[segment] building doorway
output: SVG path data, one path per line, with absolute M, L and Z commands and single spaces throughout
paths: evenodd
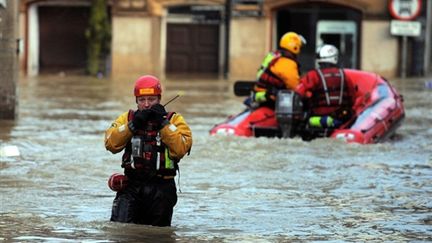
M 166 46 L 165 71 L 167 75 L 208 76 L 218 76 L 222 65 L 221 57 L 222 43 L 221 39 L 222 19 L 223 6 L 203 6 L 197 5 L 195 6 L 180 6 L 168 8 L 168 12 L 166 28 Z
M 289 31 L 293 31 L 305 36 L 307 43 L 299 56 L 299 61 L 301 64 L 301 70 L 303 73 L 311 69 L 315 68 L 315 51 L 318 46 L 324 44 L 334 44 L 340 51 L 342 67 L 349 68 L 359 68 L 359 44 L 360 34 L 361 12 L 354 9 L 331 4 L 319 3 L 306 3 L 300 4 L 290 5 L 279 9 L 276 13 L 276 22 L 275 35 L 278 41 L 283 34 Z
M 85 35 L 85 30 L 88 24 L 90 8 L 82 6 L 65 7 L 57 6 L 39 6 L 38 10 L 39 22 L 39 41 L 40 45 L 39 52 L 39 73 L 46 73 L 65 72 L 70 71 L 84 73 L 87 61 L 87 41 Z
M 357 40 L 357 24 L 353 21 L 343 21 L 323 20 L 319 20 L 317 24 L 316 37 L 316 43 L 315 45 L 316 49 L 324 44 L 329 44 L 333 45 L 337 47 L 340 53 L 339 63 L 342 67 L 349 68 L 357 68 Z
M 171 23 L 167 25 L 167 58 L 166 71 L 167 73 L 184 74 L 192 73 L 199 74 L 217 74 L 219 70 L 218 66 L 219 44 L 219 28 L 217 25 L 197 24 L 191 24 Z

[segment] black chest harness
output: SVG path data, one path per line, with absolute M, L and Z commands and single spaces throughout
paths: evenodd
M 344 107 L 349 106 L 349 98 L 345 80 L 345 76 L 342 69 L 333 68 L 331 69 L 325 69 L 323 70 L 319 69 L 315 69 L 321 81 L 316 93 L 317 95 L 312 98 L 312 104 L 316 107 Z
M 122 166 L 125 170 L 125 174 L 130 178 L 148 178 L 157 175 L 163 177 L 169 176 L 174 177 L 178 168 L 178 164 L 179 160 L 174 160 L 170 158 L 168 149 L 165 144 L 161 140 L 158 126 L 161 126 L 152 121 L 147 121 L 143 129 L 137 131 L 132 138 L 127 144 L 122 159 Z M 134 111 L 130 110 L 128 117 L 129 121 L 133 119 Z M 175 113 L 171 112 L 167 114 L 167 118 L 169 121 Z

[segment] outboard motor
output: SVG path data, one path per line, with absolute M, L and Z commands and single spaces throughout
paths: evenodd
M 282 138 L 294 137 L 297 127 L 303 118 L 303 104 L 301 100 L 299 95 L 294 92 L 287 90 L 280 90 L 277 95 L 276 104 L 276 119 L 278 123 L 282 133 Z

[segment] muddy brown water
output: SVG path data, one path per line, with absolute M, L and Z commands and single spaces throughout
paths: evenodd
M 113 172 L 120 172 L 120 154 L 112 154 L 104 149 L 103 132 L 120 113 L 135 107 L 132 92 L 133 77 L 110 79 L 98 79 L 79 76 L 59 76 L 53 75 L 34 78 L 20 78 L 18 118 L 15 122 L 0 121 L 0 147 L 17 146 L 20 156 L 0 156 L 0 242 L 203 242 L 208 241 L 227 242 L 346 241 L 364 242 L 375 241 L 432 241 L 432 113 L 430 108 L 432 92 L 425 84 L 429 79 L 423 78 L 391 81 L 405 98 L 406 118 L 393 140 L 381 144 L 369 145 L 346 144 L 332 139 L 319 139 L 309 142 L 293 139 L 227 137 L 210 137 L 208 131 L 213 125 L 242 110 L 242 100 L 232 94 L 231 83 L 224 80 L 212 79 L 193 80 L 171 79 L 164 82 L 164 103 L 179 92 L 181 97 L 167 106 L 183 115 L 193 131 L 194 143 L 191 154 L 180 163 L 181 176 L 176 181 L 180 191 L 171 227 L 164 228 L 108 222 L 114 193 L 107 188 L 107 179 Z

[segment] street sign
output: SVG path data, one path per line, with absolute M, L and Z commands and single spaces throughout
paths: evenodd
M 395 18 L 401 20 L 411 20 L 417 17 L 420 13 L 422 5 L 422 1 L 420 0 L 390 0 L 389 3 L 388 7 L 391 15 Z
M 391 26 L 390 31 L 392 35 L 403 36 L 420 36 L 421 32 L 421 23 L 418 21 L 409 21 L 391 20 Z

